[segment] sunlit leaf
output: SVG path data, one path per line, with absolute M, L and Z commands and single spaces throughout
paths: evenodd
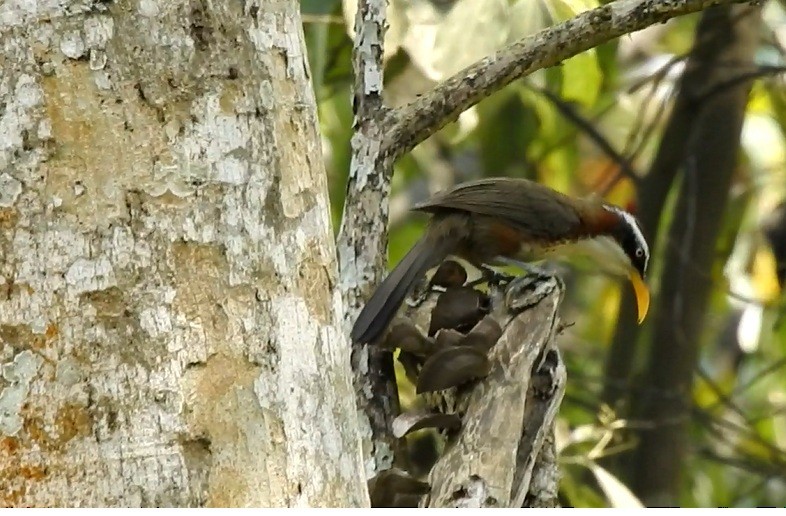
M 602 78 L 595 51 L 591 49 L 563 62 L 562 67 L 563 78 L 561 94 L 564 99 L 574 101 L 588 107 L 594 105 L 599 94 Z
M 507 0 L 463 0 L 444 7 L 429 0 L 410 0 L 406 9 L 408 28 L 403 44 L 415 64 L 432 80 L 439 81 L 457 72 L 472 63 L 492 53 L 499 48 L 507 41 L 509 30 L 509 16 L 510 8 Z
M 604 493 L 612 508 L 642 508 L 643 504 L 618 478 L 594 462 L 588 465 L 589 469 L 591 470 Z
M 519 39 L 532 34 L 546 27 L 552 23 L 552 19 L 547 6 L 549 0 L 518 0 L 510 7 L 510 16 L 511 38 Z
M 603 78 L 595 50 L 592 49 L 581 53 L 563 62 L 561 66 L 562 74 L 562 81 L 561 96 L 566 100 L 578 102 L 585 106 L 592 106 L 598 98 Z M 576 0 L 552 0 L 549 4 L 550 10 L 556 22 L 564 21 L 594 6 L 595 2 Z

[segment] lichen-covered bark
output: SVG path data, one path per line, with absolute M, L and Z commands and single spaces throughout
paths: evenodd
M 0 506 L 124 506 L 367 505 L 349 363 L 349 348 L 341 328 L 341 312 L 322 161 L 296 0 L 217 2 L 176 0 L 23 2 L 0 2 L 0 368 Z
M 371 294 L 371 287 L 377 284 L 386 268 L 387 224 L 392 162 L 379 153 L 384 131 L 381 125 L 385 109 L 382 103 L 384 36 L 386 28 L 386 0 L 360 0 L 355 22 L 356 35 L 353 52 L 353 68 L 355 79 L 353 103 L 355 132 L 351 140 L 352 156 L 341 228 L 337 246 L 341 273 L 340 282 L 344 302 L 347 328 L 354 322 L 364 302 Z M 354 343 L 352 353 L 352 360 L 363 441 L 366 474 L 369 478 L 391 467 L 395 461 L 397 441 L 391 433 L 392 421 L 399 413 L 399 404 L 391 353 L 363 343 Z

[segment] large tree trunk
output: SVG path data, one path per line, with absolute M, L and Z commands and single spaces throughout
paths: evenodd
M 293 506 L 355 506 L 367 504 L 347 343 L 343 335 L 325 178 L 296 0 L 225 2 L 147 0 L 143 1 L 15 3 L 0 5 L 0 135 L 0 505 L 5 506 Z
M 694 115 L 689 121 L 683 159 L 680 163 L 683 171 L 672 224 L 669 230 L 659 291 L 653 309 L 653 332 L 646 373 L 630 400 L 634 419 L 648 423 L 639 431 L 640 439 L 632 465 L 633 471 L 632 485 L 639 498 L 650 506 L 673 506 L 679 504 L 682 473 L 685 469 L 693 374 L 698 362 L 700 341 L 712 286 L 711 275 L 716 259 L 716 246 L 737 160 L 739 142 L 751 80 L 739 80 L 753 70 L 761 20 L 761 6 L 723 6 L 705 10 L 697 31 L 697 41 L 687 66 L 711 66 L 713 72 L 697 83 L 683 80 L 683 100 L 688 102 Z

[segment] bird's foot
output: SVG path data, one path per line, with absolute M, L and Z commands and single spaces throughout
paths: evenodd
M 527 275 L 542 280 L 559 277 L 556 269 L 540 265 L 530 264 L 525 263 L 520 265 Z
M 506 285 L 512 282 L 516 277 L 499 271 L 485 265 L 480 265 L 481 277 L 469 283 L 468 286 L 473 287 L 479 284 L 486 283 L 490 285 L 499 286 Z
M 519 278 L 509 285 L 505 293 L 506 299 L 506 304 L 509 310 L 514 313 L 519 313 L 539 303 L 545 298 L 550 295 L 556 290 L 564 291 L 565 287 L 563 282 L 559 276 L 548 274 L 528 274 Z

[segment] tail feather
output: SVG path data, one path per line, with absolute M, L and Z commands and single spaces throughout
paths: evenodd
M 435 243 L 429 240 L 427 233 L 417 242 L 378 287 L 361 312 L 356 321 L 351 332 L 352 342 L 370 343 L 377 339 L 383 332 L 395 315 L 407 295 L 418 280 L 432 267 L 436 265 L 446 257 L 449 252 L 445 243 Z

